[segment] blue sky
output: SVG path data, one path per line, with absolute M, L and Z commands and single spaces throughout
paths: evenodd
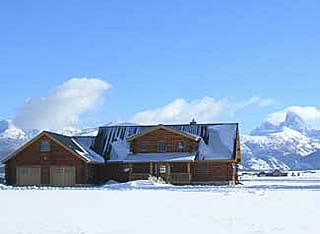
M 307 106 L 317 106 L 319 101 L 320 73 L 320 26 L 320 1 L 279 1 L 275 0 L 261 1 L 154 1 L 35 1 L 1 1 L 0 6 L 0 92 L 1 106 L 0 119 L 13 118 L 26 99 L 32 97 L 45 97 L 51 91 L 72 77 L 95 77 L 107 82 L 113 87 L 103 94 L 105 101 L 98 109 L 82 114 L 82 126 L 105 123 L 114 120 L 127 121 L 138 112 L 156 109 L 181 98 L 188 102 L 208 97 L 218 100 L 226 98 L 235 102 L 245 102 L 254 97 L 273 100 L 272 105 L 260 106 L 250 106 L 234 112 L 231 116 L 220 116 L 216 121 L 240 121 L 245 130 L 253 128 L 265 119 L 267 115 L 292 105 Z

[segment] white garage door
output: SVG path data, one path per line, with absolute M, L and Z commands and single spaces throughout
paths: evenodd
M 41 168 L 39 167 L 19 167 L 16 169 L 17 175 L 17 185 L 41 185 Z
M 73 167 L 51 167 L 50 170 L 50 184 L 56 186 L 70 186 L 75 185 L 75 168 Z

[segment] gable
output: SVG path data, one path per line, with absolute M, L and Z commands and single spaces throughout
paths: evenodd
M 165 135 L 178 137 L 183 138 L 187 138 L 195 141 L 199 140 L 199 137 L 183 132 L 177 130 L 172 128 L 167 127 L 163 125 L 158 125 L 148 130 L 138 134 L 131 136 L 127 139 L 129 142 L 135 140 L 139 138 L 146 137 L 144 136 L 150 137 L 150 136 L 155 138 L 160 135 Z
M 67 157 L 74 160 L 81 160 L 87 162 L 87 160 L 82 157 L 63 144 L 56 139 L 51 136 L 46 132 L 43 132 L 31 140 L 21 147 L 16 151 L 10 155 L 5 159 L 3 161 L 4 164 L 11 160 L 18 158 L 18 160 L 27 161 L 30 159 L 32 162 L 33 160 L 37 161 L 37 158 L 43 158 L 45 155 L 53 157 L 57 156 L 61 158 L 66 157 Z M 41 149 L 41 142 L 43 141 L 49 141 L 50 143 L 50 151 L 46 152 L 42 152 Z M 26 157 L 25 159 L 21 159 L 19 158 L 21 157 Z
M 132 140 L 131 141 L 131 142 L 136 141 L 155 141 L 153 142 L 162 141 L 171 141 L 172 139 L 181 140 L 192 141 L 196 141 L 195 138 L 191 138 L 186 136 L 186 135 L 179 134 L 175 132 L 171 131 L 166 130 L 168 129 L 159 128 L 159 129 L 154 130 L 136 138 Z
M 175 131 L 169 131 L 165 128 L 157 128 L 130 141 L 129 140 L 130 148 L 130 152 L 135 154 L 138 153 L 161 153 L 188 152 L 196 152 L 197 150 L 198 142 L 196 138 L 190 137 Z

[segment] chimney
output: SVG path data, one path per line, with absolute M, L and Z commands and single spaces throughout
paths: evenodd
M 195 119 L 196 118 L 192 118 L 192 122 L 191 120 L 190 125 L 196 125 L 197 123 Z

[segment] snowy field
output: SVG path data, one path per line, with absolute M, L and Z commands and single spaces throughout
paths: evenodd
M 73 188 L 16 188 L 0 185 L 1 210 L 0 227 L 0 234 L 31 234 L 54 233 L 77 234 L 137 233 L 141 234 L 146 233 L 194 233 L 240 233 L 246 234 L 251 233 L 319 233 L 318 220 L 320 216 L 320 173 L 305 173 L 298 177 L 268 178 L 261 178 L 250 176 L 242 176 L 243 185 L 234 187 L 230 186 L 215 187 L 209 186 L 175 186 L 155 184 L 149 181 L 140 181 L 121 184 L 109 184 L 101 187 Z

